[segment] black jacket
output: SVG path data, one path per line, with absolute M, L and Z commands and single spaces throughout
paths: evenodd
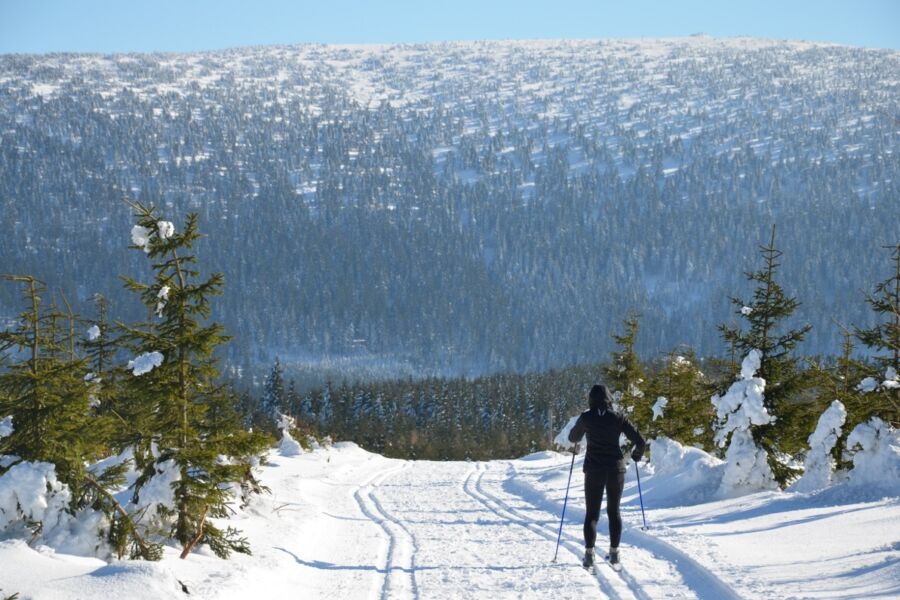
M 569 441 L 577 443 L 586 433 L 587 437 L 587 450 L 583 466 L 583 472 L 605 471 L 616 467 L 621 473 L 625 471 L 624 457 L 619 446 L 619 440 L 622 433 L 635 445 L 632 455 L 642 456 L 645 448 L 645 440 L 633 425 L 624 415 L 608 410 L 603 411 L 595 408 L 582 413 L 569 433 Z

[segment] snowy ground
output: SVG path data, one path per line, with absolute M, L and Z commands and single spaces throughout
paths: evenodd
M 543 452 L 516 461 L 468 462 L 416 462 L 386 459 L 349 444 L 293 457 L 273 455 L 261 478 L 273 491 L 233 518 L 251 540 L 255 555 L 226 561 L 199 553 L 182 562 L 171 549 L 161 563 L 125 562 L 111 564 L 28 547 L 23 541 L 0 541 L 0 597 L 18 591 L 22 599 L 127 598 L 185 598 L 182 583 L 194 598 L 249 598 L 265 593 L 305 598 L 642 598 L 847 598 L 900 597 L 900 497 L 859 499 L 839 487 L 815 495 L 769 492 L 690 506 L 678 492 L 678 475 L 653 476 L 649 469 L 641 473 L 651 530 L 642 533 L 634 470 L 630 470 L 624 497 L 623 571 L 618 574 L 603 565 L 591 574 L 580 567 L 583 497 L 578 460 L 558 563 L 551 563 L 569 464 L 568 456 Z M 605 542 L 605 524 L 598 545 Z

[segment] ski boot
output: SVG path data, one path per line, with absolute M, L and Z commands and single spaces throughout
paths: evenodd
M 620 571 L 622 567 L 619 557 L 619 552 L 618 548 L 610 548 L 609 553 L 606 558 L 607 561 L 610 565 L 615 571 Z
M 583 559 L 582 564 L 585 569 L 591 569 L 594 564 L 594 548 L 585 548 L 585 554 Z

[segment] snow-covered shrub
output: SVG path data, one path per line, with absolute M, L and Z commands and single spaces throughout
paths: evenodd
M 566 449 L 570 449 L 574 448 L 575 444 L 569 441 L 569 434 L 577 421 L 580 415 L 577 415 L 570 418 L 566 424 L 554 439 L 554 443 L 559 446 Z M 584 437 L 579 442 L 583 441 Z
M 808 492 L 822 489 L 830 485 L 834 466 L 834 460 L 830 454 L 840 437 L 847 414 L 845 407 L 840 401 L 835 400 L 831 405 L 820 417 L 816 428 L 809 438 L 810 450 L 805 459 L 803 476 L 790 487 L 790 491 Z
M 778 488 L 768 462 L 767 452 L 757 446 L 752 436 L 752 427 L 772 423 L 776 419 L 768 413 L 764 403 L 765 380 L 755 376 L 760 366 L 761 354 L 758 350 L 751 350 L 742 362 L 741 378 L 732 385 L 724 396 L 713 395 L 712 400 L 720 423 L 715 436 L 715 442 L 723 448 L 730 435 L 730 442 L 725 455 L 726 465 L 720 489 L 721 496 L 728 497 Z
M 284 456 L 295 456 L 303 453 L 302 445 L 291 435 L 290 430 L 295 426 L 295 420 L 291 417 L 287 415 L 279 413 L 279 418 L 277 426 L 281 433 L 281 439 L 279 443 L 279 451 Z
M 853 467 L 849 474 L 850 485 L 869 486 L 883 490 L 892 495 L 900 495 L 900 432 L 876 416 L 868 421 L 857 425 L 847 438 L 847 454 L 852 456 Z
M 0 477 L 0 533 L 12 532 L 22 534 L 29 529 L 40 527 L 46 534 L 68 517 L 66 510 L 71 500 L 71 493 L 67 486 L 58 481 L 54 464 L 44 462 L 23 462 L 14 465 Z

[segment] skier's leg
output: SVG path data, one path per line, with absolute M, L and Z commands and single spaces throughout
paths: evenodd
M 622 528 L 622 520 L 619 508 L 624 486 L 624 473 L 617 470 L 608 471 L 607 484 L 607 512 L 609 520 L 610 540 L 610 549 L 617 549 L 621 538 Z
M 596 527 L 600 512 L 605 480 L 605 475 L 597 473 L 585 473 L 585 491 L 586 507 L 584 527 L 585 548 L 593 548 L 596 540 Z

